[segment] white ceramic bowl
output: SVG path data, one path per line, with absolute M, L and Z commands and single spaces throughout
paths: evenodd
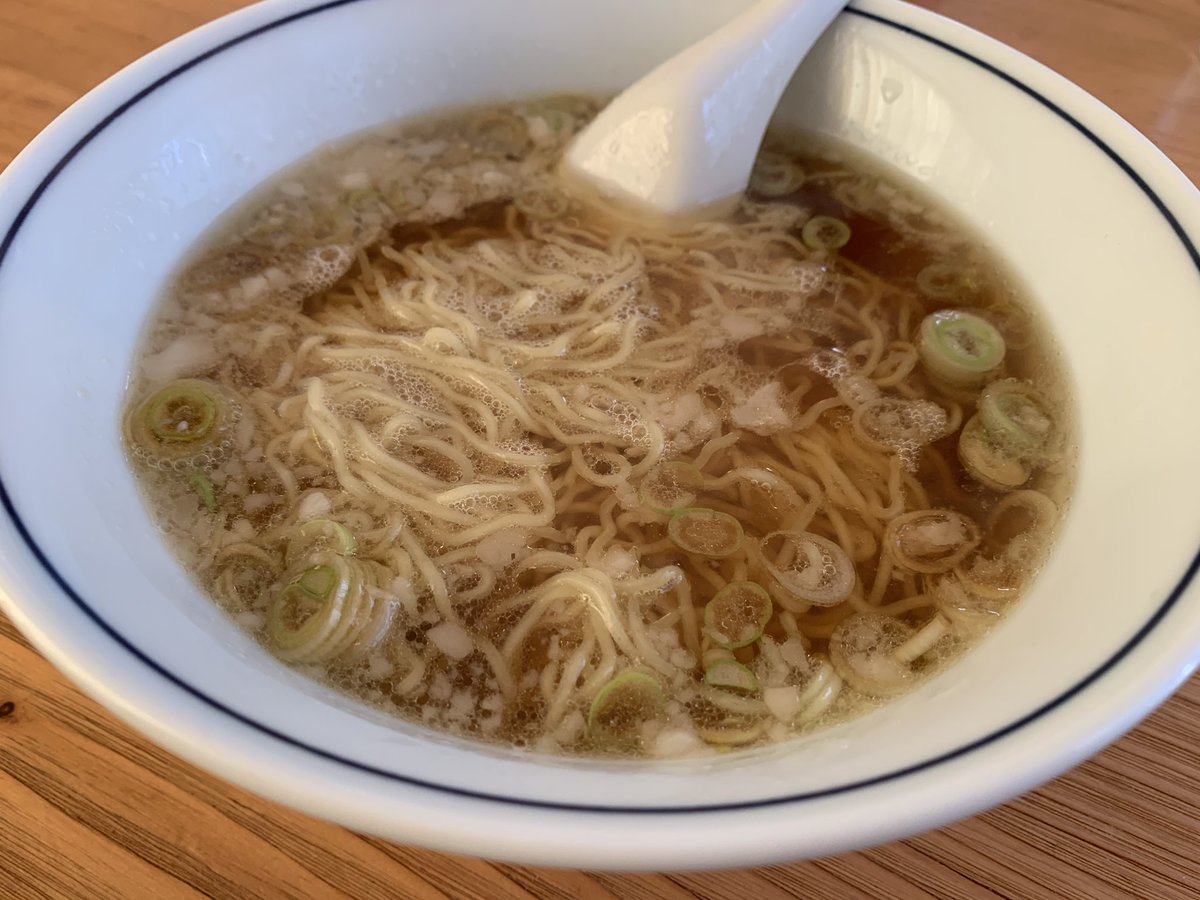
M 0 180 L 0 582 L 4 609 L 45 654 L 103 704 L 178 754 L 254 791 L 357 829 L 443 849 L 546 864 L 633 869 L 746 865 L 842 851 L 937 826 L 1013 796 L 1069 767 L 1133 725 L 1194 669 L 1200 650 L 1200 595 L 1192 586 L 1200 543 L 1200 432 L 1192 403 L 1199 394 L 1200 198 L 1184 177 L 1116 115 L 1038 64 L 959 25 L 891 0 L 855 2 L 805 65 L 781 110 L 782 118 L 859 143 L 922 182 L 979 227 L 1028 283 L 1060 336 L 1078 393 L 1083 452 L 1076 495 L 1056 551 L 1034 590 L 1010 619 L 957 667 L 880 712 L 792 744 L 707 762 L 610 764 L 540 758 L 445 740 L 355 707 L 276 664 L 200 597 L 160 544 L 122 459 L 117 416 L 141 323 L 173 265 L 215 217 L 262 179 L 329 140 L 395 117 L 446 105 L 554 91 L 614 91 L 743 7 L 747 0 L 443 0 L 273 0 L 189 34 L 122 72 L 79 101 L 28 148 Z

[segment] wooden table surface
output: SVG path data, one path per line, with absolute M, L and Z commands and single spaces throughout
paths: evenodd
M 1136 731 L 1082 767 L 1028 796 L 950 828 L 861 853 L 780 867 L 706 874 L 602 874 L 536 869 L 444 855 L 364 837 L 260 799 L 197 770 L 130 731 L 65 680 L 0 615 L 0 900 L 27 898 L 418 898 L 764 898 L 1080 898 L 1200 898 L 1200 680 L 1195 679 Z M 1200 0 L 925 0 L 925 5 L 1005 40 L 1084 86 L 1154 140 L 1195 181 L 1200 181 Z M 162 42 L 244 4 L 246 0 L 0 0 L 0 168 L 51 119 L 93 85 Z

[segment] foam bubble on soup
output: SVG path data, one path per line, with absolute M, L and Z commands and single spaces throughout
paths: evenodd
M 129 456 L 154 514 L 185 567 L 229 615 L 280 659 L 372 706 L 451 734 L 549 753 L 666 757 L 700 755 L 788 739 L 860 714 L 941 671 L 1000 620 L 1036 574 L 1066 503 L 1074 458 L 1070 404 L 1049 336 L 986 247 L 920 194 L 843 148 L 798 135 L 769 136 L 747 195 L 726 219 L 655 228 L 591 206 L 558 183 L 553 171 L 566 143 L 600 108 L 597 99 L 561 95 L 392 125 L 325 149 L 263 187 L 217 226 L 172 281 L 149 326 L 124 417 Z

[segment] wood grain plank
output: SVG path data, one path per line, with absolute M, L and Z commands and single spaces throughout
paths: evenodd
M 13 898 L 28 896 L 86 897 L 96 900 L 156 900 L 167 896 L 182 899 L 205 896 L 185 882 L 142 859 L 134 857 L 102 834 L 71 817 L 33 789 L 17 781 L 5 772 L 0 771 L 0 821 L 7 825 L 0 855 L 0 897 Z M 54 847 L 36 836 L 49 833 L 58 836 L 62 843 Z
M 881 863 L 875 853 L 865 853 L 817 860 L 812 863 L 812 868 L 828 873 L 859 891 L 859 896 L 886 900 L 893 897 L 905 896 L 928 898 L 929 894 L 913 885 L 908 878 L 897 875 Z
M 980 3 L 969 0 L 935 0 L 921 4 L 1013 45 L 1078 84 L 1109 105 L 1157 143 L 1180 167 L 1195 172 L 1200 150 L 1193 136 L 1200 110 L 1200 10 L 1194 0 L 1095 0 L 1091 2 L 1015 3 Z
M 992 900 L 997 896 L 994 891 L 963 873 L 922 853 L 918 848 L 902 842 L 898 842 L 875 849 L 871 854 L 871 858 L 894 875 L 908 883 L 912 889 L 918 889 L 939 900 Z
M 0 168 L 6 166 L 23 146 L 76 98 L 76 93 L 70 89 L 40 79 L 4 63 L 4 57 L 0 55 Z
M 1146 828 L 1144 824 L 1130 828 L 1126 817 L 1114 811 L 1110 801 L 1118 791 L 1094 778 L 1076 782 L 1076 789 L 1032 796 L 1018 809 L 1004 811 L 996 816 L 1014 834 L 1044 833 L 1051 822 L 1063 830 L 1050 844 L 1057 857 L 1070 859 L 1074 865 L 1110 887 L 1134 895 L 1166 897 L 1173 884 L 1186 883 L 1191 874 L 1191 864 L 1179 865 L 1177 852 L 1161 845 L 1171 840 L 1160 812 L 1153 811 L 1153 839 L 1149 840 L 1138 833 Z M 1195 826 L 1189 839 L 1195 840 Z
M 465 857 L 435 854 L 419 849 L 399 845 L 363 835 L 362 840 L 417 874 L 429 884 L 455 900 L 530 900 L 536 896 L 504 875 L 497 866 L 487 861 Z
M 570 870 L 543 869 L 499 863 L 497 870 L 540 900 L 618 900 L 618 895 L 612 893 L 595 880 L 584 873 Z
M 705 900 L 740 900 L 747 897 L 752 897 L 756 900 L 784 900 L 793 895 L 772 881 L 753 871 L 735 871 L 729 872 L 680 873 L 669 876 L 672 881 L 696 897 Z
M 609 872 L 588 873 L 595 880 L 623 900 L 688 900 L 696 895 L 677 884 L 664 874 L 632 874 Z
M 167 783 L 226 818 L 213 829 L 241 843 L 244 837 L 267 843 L 303 869 L 313 890 L 330 890 L 356 898 L 384 898 L 400 896 L 422 900 L 435 900 L 444 896 L 406 868 L 395 863 L 348 832 L 243 793 L 190 766 L 182 766 L 178 759 L 119 725 L 73 689 L 59 690 L 58 677 L 48 663 L 22 642 L 0 656 L 0 680 L 6 699 L 14 699 L 17 709 L 12 717 L 0 721 L 0 737 L 19 741 L 26 752 L 59 754 L 77 740 L 93 754 L 105 753 L 105 759 L 118 760 L 142 782 L 148 775 Z M 68 738 L 36 738 L 27 732 L 30 727 L 62 728 Z M 4 742 L 0 739 L 0 771 L 7 771 Z
M 965 823 L 956 828 L 913 839 L 907 843 L 936 863 L 956 871 L 987 889 L 993 895 L 1008 898 L 1032 898 L 1057 896 L 1024 872 L 1022 858 L 1004 858 L 992 846 L 978 836 L 978 830 L 974 823 Z
M 838 876 L 836 872 L 828 871 L 816 862 L 805 862 L 784 866 L 775 866 L 754 870 L 763 878 L 786 892 L 788 896 L 805 900 L 873 900 L 883 895 L 863 891 L 860 887 Z M 914 900 L 919 900 L 919 895 L 913 894 Z
M 1023 810 L 1010 806 L 987 818 L 974 820 L 969 830 L 979 845 L 986 847 L 988 854 L 1003 865 L 1006 878 L 1024 873 L 1029 877 L 1022 886 L 1029 892 L 1026 896 L 1051 896 L 1067 900 L 1081 900 L 1123 895 L 1111 891 L 1108 884 L 1079 865 L 1077 860 L 1061 851 L 1066 834 L 1062 831 L 1030 828 L 1028 816 Z
M 234 896 L 243 891 L 257 896 L 272 893 L 297 900 L 323 889 L 323 884 L 308 873 L 299 871 L 278 851 L 256 835 L 224 827 L 217 812 L 168 783 L 133 768 L 120 757 L 48 722 L 27 722 L 18 741 L 7 741 L 0 748 L 0 770 L 36 793 L 73 820 L 106 837 L 137 858 L 143 859 L 210 895 Z

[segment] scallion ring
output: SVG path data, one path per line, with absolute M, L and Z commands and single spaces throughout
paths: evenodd
M 186 379 L 170 383 L 151 396 L 142 406 L 139 415 L 147 432 L 157 441 L 165 443 L 196 443 L 208 439 L 220 425 L 222 417 L 222 399 L 214 386 L 196 379 Z
M 1047 401 L 1031 385 L 1009 378 L 990 383 L 984 390 L 979 400 L 979 417 L 990 438 L 999 446 L 1022 458 L 1031 459 L 1039 457 L 1051 443 L 1055 423 Z
M 370 564 L 333 553 L 318 553 L 283 578 L 283 583 L 267 612 L 267 634 L 279 657 L 292 662 L 317 662 L 363 652 L 381 638 L 390 617 L 388 604 L 377 603 L 370 588 L 377 583 L 378 573 Z
M 199 379 L 181 379 L 170 383 L 153 393 L 133 410 L 126 420 L 126 433 L 132 449 L 158 464 L 165 463 L 199 469 L 211 467 L 218 460 L 217 449 L 222 447 L 237 419 L 238 407 L 218 385 Z
M 938 300 L 959 298 L 962 294 L 972 292 L 976 286 L 974 280 L 962 266 L 956 263 L 938 262 L 925 267 L 918 275 L 916 282 L 919 291 L 929 297 Z
M 773 613 L 773 603 L 769 594 L 761 585 L 747 581 L 733 581 L 721 588 L 704 607 L 704 632 L 716 645 L 733 650 L 750 645 L 760 638 Z
M 704 481 L 703 474 L 692 464 L 677 460 L 656 464 L 644 477 L 639 487 L 638 495 L 643 505 L 654 511 L 662 513 L 675 513 L 690 507 L 695 501 Z
M 948 309 L 929 314 L 921 323 L 918 339 L 918 352 L 926 369 L 933 378 L 954 387 L 970 387 L 981 383 L 1002 364 L 1005 354 L 1005 343 L 1002 335 L 990 322 L 976 314 L 961 310 Z
M 517 196 L 513 201 L 515 208 L 529 219 L 539 221 L 548 221 L 560 218 L 570 209 L 570 200 L 565 194 L 554 188 L 543 187 L 531 189 Z
M 752 191 L 766 197 L 782 197 L 794 193 L 804 181 L 805 175 L 803 170 L 792 160 L 783 154 L 771 151 L 763 151 L 756 159 L 749 180 L 749 186 Z
M 732 659 L 721 659 L 707 668 L 704 677 L 705 683 L 713 687 L 741 693 L 756 693 L 759 689 L 759 682 L 753 671 L 744 665 Z
M 812 251 L 827 251 L 836 250 L 846 245 L 851 237 L 851 229 L 843 220 L 828 216 L 818 215 L 808 220 L 802 228 L 801 233 L 801 241 Z
M 706 508 L 696 507 L 684 509 L 674 514 L 668 525 L 668 536 L 678 547 L 691 554 L 715 558 L 723 558 L 731 555 L 739 549 L 744 539 L 744 533 L 741 525 L 736 518 L 726 513 Z
M 290 661 L 315 661 L 326 657 L 326 650 L 343 615 L 347 598 L 354 586 L 351 573 L 345 566 L 322 563 L 305 568 L 287 580 L 268 610 L 267 621 L 267 635 L 281 658 Z
M 664 689 L 656 678 L 638 671 L 625 671 L 613 678 L 600 689 L 590 705 L 587 722 L 587 732 L 590 739 L 600 746 L 617 749 L 638 745 L 642 725 L 659 717 L 666 700 Z
M 354 556 L 357 551 L 357 542 L 353 534 L 344 525 L 328 518 L 316 517 L 303 522 L 289 534 L 284 560 L 290 565 L 297 563 L 317 552 L 330 551 L 342 556 Z
M 912 682 L 914 676 L 910 664 L 912 658 L 906 651 L 908 642 L 914 638 L 916 631 L 904 622 L 889 616 L 871 613 L 861 613 L 850 616 L 836 626 L 829 639 L 830 659 L 838 674 L 857 690 L 873 696 L 888 696 L 900 693 Z
M 986 486 L 995 490 L 1008 491 L 1021 487 L 1027 482 L 1031 474 L 1031 468 L 1024 460 L 996 442 L 988 433 L 982 422 L 981 417 L 977 414 L 967 421 L 960 434 L 958 444 L 958 457 L 971 476 Z
M 857 406 L 852 417 L 852 425 L 859 438 L 870 447 L 887 452 L 895 452 L 903 447 L 922 446 L 932 443 L 945 435 L 949 419 L 945 409 L 930 400 L 889 397 L 880 397 Z
M 958 565 L 980 542 L 982 536 L 978 523 L 954 510 L 938 509 L 927 509 L 906 513 L 891 520 L 885 529 L 884 542 L 890 547 L 897 564 L 903 569 L 923 574 L 933 574 L 946 572 Z
M 766 568 L 779 584 L 796 597 L 817 606 L 833 606 L 845 600 L 850 594 L 856 582 L 855 568 L 846 552 L 837 544 L 827 538 L 807 532 L 781 532 L 768 533 L 761 541 L 760 552 Z

